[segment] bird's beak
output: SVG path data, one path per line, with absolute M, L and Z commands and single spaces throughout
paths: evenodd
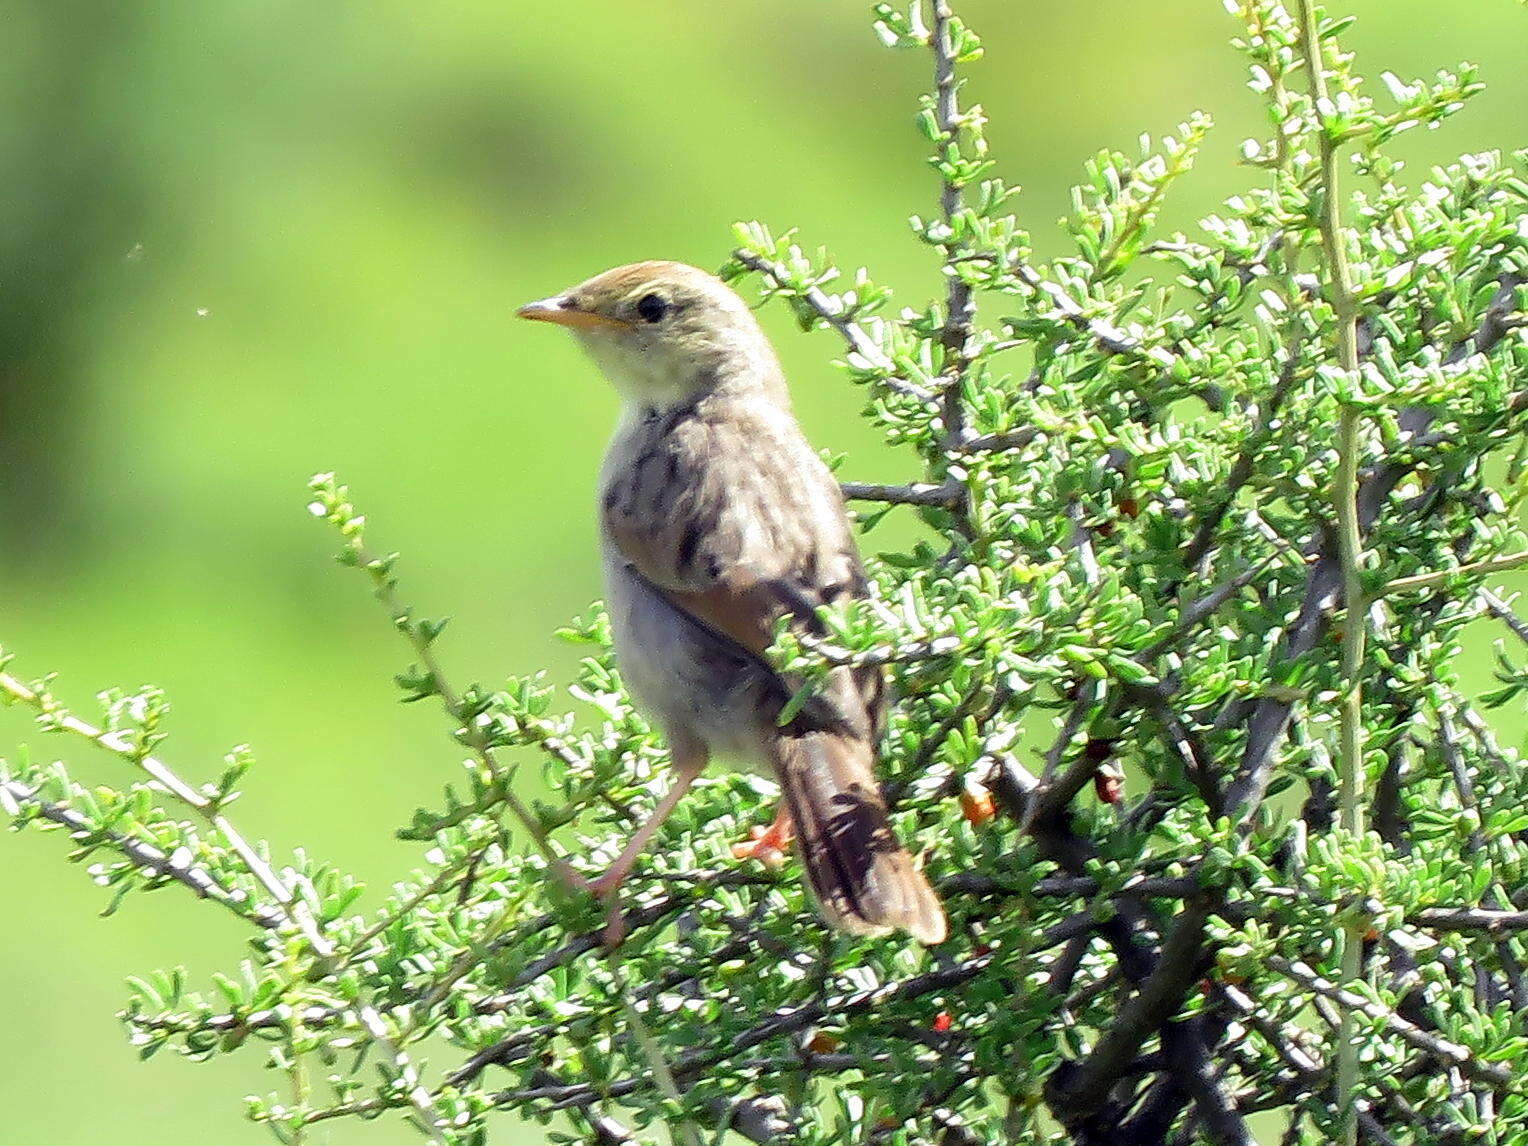
M 553 323 L 574 328 L 613 327 L 623 327 L 627 324 L 618 319 L 588 311 L 580 310 L 570 304 L 564 297 L 556 296 L 524 304 L 516 311 L 520 318 Z

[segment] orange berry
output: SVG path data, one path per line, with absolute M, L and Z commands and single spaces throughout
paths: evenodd
M 840 1040 L 823 1031 L 815 1031 L 805 1044 L 805 1049 L 811 1053 L 818 1054 L 828 1054 L 837 1050 L 841 1045 Z
M 992 795 L 985 788 L 975 787 L 967 787 L 960 795 L 961 810 L 968 823 L 975 827 L 979 827 L 995 818 L 995 805 Z

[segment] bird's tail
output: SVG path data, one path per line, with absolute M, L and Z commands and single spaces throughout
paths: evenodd
M 848 933 L 877 935 L 900 928 L 927 945 L 943 941 L 947 930 L 945 915 L 932 887 L 893 833 L 874 773 L 872 748 L 864 739 L 816 730 L 805 734 L 782 733 L 775 738 L 774 765 L 796 833 L 798 849 L 810 887 L 828 924 Z

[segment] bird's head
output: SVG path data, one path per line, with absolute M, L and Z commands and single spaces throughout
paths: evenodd
M 519 317 L 560 324 L 572 330 L 626 400 L 648 406 L 670 406 L 722 385 L 763 383 L 767 392 L 781 391 L 779 364 L 755 317 L 740 297 L 715 276 L 679 262 L 650 261 L 619 267 L 600 274 L 555 296 L 520 307 Z

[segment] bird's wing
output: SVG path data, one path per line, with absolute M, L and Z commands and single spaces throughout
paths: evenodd
M 816 607 L 865 592 L 865 579 L 836 482 L 784 410 L 732 412 L 710 409 L 658 421 L 650 428 L 638 428 L 626 445 L 624 461 L 608 470 L 602 517 L 604 535 L 623 561 L 680 611 L 758 657 L 769 647 L 778 618 L 789 613 L 810 628 Z

